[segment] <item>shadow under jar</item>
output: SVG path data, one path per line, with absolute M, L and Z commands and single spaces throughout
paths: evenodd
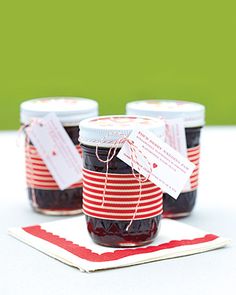
M 148 180 L 140 184 L 137 172 L 134 172 L 131 167 L 117 157 L 121 147 L 133 129 L 149 129 L 159 137 L 163 137 L 164 133 L 164 125 L 161 121 L 143 117 L 131 116 L 109 116 L 107 117 L 99 117 L 83 121 L 81 124 L 81 132 L 80 139 L 83 152 L 83 209 L 87 223 L 87 229 L 93 241 L 100 245 L 114 247 L 132 247 L 145 245 L 150 243 L 154 240 L 158 233 L 162 210 L 162 190 Z M 107 167 L 106 161 L 109 159 Z
M 38 212 L 49 215 L 74 215 L 82 212 L 82 178 L 68 188 L 60 191 L 60 189 L 37 150 L 26 135 L 25 146 L 25 154 L 26 176 L 28 196 L 33 209 Z M 37 99 L 26 101 L 21 104 L 21 122 L 23 126 L 29 126 L 34 119 L 41 119 L 49 113 L 54 112 L 61 122 L 66 132 L 80 154 L 83 154 L 78 140 L 79 136 L 79 124 L 80 120 L 86 118 L 97 115 L 97 103 L 93 100 L 78 98 L 40 98 L 42 99 Z
M 166 100 L 146 100 L 142 101 L 132 102 L 127 104 L 126 109 L 128 115 L 144 115 L 157 118 L 160 117 L 165 120 L 169 120 L 173 119 L 182 118 L 184 123 L 187 149 L 187 155 L 189 160 L 196 165 L 196 167 L 189 180 L 189 187 L 182 192 L 176 200 L 166 193 L 163 194 L 163 216 L 170 218 L 178 218 L 190 215 L 196 203 L 198 183 L 200 152 L 200 140 L 201 130 L 205 122 L 205 108 L 203 105 L 196 103 L 184 101 Z

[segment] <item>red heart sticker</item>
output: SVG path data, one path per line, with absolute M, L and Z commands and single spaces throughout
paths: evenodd
M 54 156 L 56 156 L 56 153 L 53 149 L 52 154 Z
M 153 168 L 157 168 L 159 166 L 155 163 L 153 163 Z

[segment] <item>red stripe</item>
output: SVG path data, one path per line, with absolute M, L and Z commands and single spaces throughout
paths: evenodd
M 200 157 L 200 154 L 196 155 L 188 155 L 188 159 L 192 162 L 193 161 L 197 162 L 195 161 L 199 161 Z
M 26 164 L 26 169 L 29 171 L 39 171 L 37 172 L 42 171 L 43 171 L 47 172 L 51 175 L 49 171 L 46 166 L 44 167 L 40 166 L 42 167 L 35 165 L 30 165 L 30 166 Z
M 208 234 L 202 237 L 195 238 L 193 239 L 175 240 L 165 243 L 159 245 L 134 248 L 126 249 L 115 250 L 112 252 L 96 253 L 91 250 L 67 240 L 64 238 L 49 232 L 43 229 L 38 225 L 27 227 L 21 228 L 26 232 L 31 235 L 41 239 L 59 247 L 80 258 L 93 262 L 100 262 L 113 261 L 121 259 L 126 257 L 135 255 L 151 253 L 163 250 L 177 248 L 177 247 L 193 245 L 210 242 L 215 240 L 219 237 L 212 234 Z
M 27 154 L 26 157 L 27 161 L 35 160 L 38 161 L 42 161 L 43 162 L 41 158 L 39 156 L 35 156 L 35 154 L 31 156 L 32 155 Z
M 140 185 L 137 178 L 131 174 L 107 174 L 83 169 L 83 200 L 84 198 L 83 210 L 87 215 L 106 219 L 118 220 L 120 219 L 125 220 L 129 220 L 133 218 L 137 219 L 141 219 L 155 216 L 162 213 L 162 194 L 161 189 L 149 181 L 145 181 Z M 145 200 L 147 203 L 139 202 L 139 200 L 141 201 Z M 106 186 L 105 187 L 106 177 L 108 177 Z M 91 182 L 92 179 L 96 180 L 95 183 Z M 105 188 L 105 194 L 103 193 Z M 139 193 L 141 188 L 141 194 Z M 136 207 L 138 203 L 138 209 Z
M 192 152 L 187 151 L 188 158 L 189 157 L 199 156 L 200 154 L 200 150 L 196 151 L 190 151 Z
M 119 184 L 137 184 L 137 182 L 138 182 L 136 178 L 135 178 L 132 180 L 125 180 L 123 177 L 122 180 L 111 180 L 108 176 L 107 180 L 107 184 L 111 183 L 112 185 Z M 85 177 L 87 182 L 89 183 L 96 182 L 100 182 L 98 183 L 104 184 L 104 182 L 105 178 L 102 179 L 90 177 L 87 176 Z M 146 183 L 144 183 L 144 185 L 148 184 L 148 182 Z M 153 185 L 151 182 L 150 185 Z
M 120 186 L 116 185 L 116 183 L 113 184 L 110 180 L 109 182 L 106 186 L 107 191 L 110 189 L 117 189 L 118 191 L 119 187 L 121 189 L 139 190 L 140 188 L 140 186 L 137 180 L 136 179 L 136 184 L 138 185 L 132 186 L 122 186 L 122 182 L 121 181 Z M 104 182 L 100 184 L 92 183 L 88 182 L 86 178 L 83 177 L 84 186 L 86 187 L 91 186 L 95 187 L 96 190 L 100 190 L 99 189 L 103 191 L 104 189 L 105 182 Z M 150 190 L 154 188 L 155 190 L 156 186 L 152 183 L 148 183 L 147 185 L 144 183 L 142 183 L 141 186 L 146 189 L 150 189 Z
M 121 185 L 125 187 L 127 187 L 124 185 L 135 187 L 139 186 L 139 183 L 137 178 L 135 181 L 126 180 L 128 181 L 122 180 L 118 180 L 120 181 L 115 180 L 115 181 L 108 179 L 107 182 L 107 186 L 111 185 L 112 186 L 117 186 Z M 92 181 L 87 179 L 87 177 L 84 177 L 84 181 L 89 185 L 96 185 L 96 187 L 104 187 L 105 179 L 101 181 Z M 149 182 L 142 182 L 142 184 L 145 188 L 154 187 L 155 185 L 153 183 Z
M 194 173 L 199 171 L 199 165 L 194 165 L 197 167 L 193 170 L 193 174 Z
M 44 163 L 28 162 L 29 161 L 25 162 L 26 166 L 27 169 L 28 167 L 28 170 L 34 170 L 35 168 L 39 170 L 45 171 L 45 170 L 49 171 L 46 165 Z
M 132 202 L 134 203 L 128 203 L 128 201 L 121 203 L 115 203 L 117 202 L 112 203 L 108 202 L 109 204 L 109 206 L 115 206 L 117 208 L 121 208 L 121 209 L 125 207 L 127 208 L 131 207 L 129 208 L 134 208 L 138 201 L 138 199 L 137 199 Z M 88 205 L 94 205 L 101 206 L 101 205 L 103 201 L 102 199 L 100 200 L 95 200 L 97 201 L 87 199 L 84 195 L 83 201 L 84 199 L 84 203 L 86 203 L 86 207 L 88 203 Z M 157 200 L 156 200 L 148 202 L 142 203 L 141 202 L 140 206 L 151 206 L 156 204 Z M 104 208 L 106 206 L 107 202 L 107 200 L 104 204 Z M 161 201 L 161 199 L 158 200 Z
M 87 209 L 94 210 L 94 207 L 98 212 L 115 213 L 119 212 L 122 213 L 134 213 L 135 208 L 138 203 L 129 204 L 128 202 L 124 202 L 123 204 L 116 204 L 105 201 L 103 207 L 101 206 L 101 202 L 97 202 L 91 201 L 85 198 L 84 197 L 85 202 L 84 205 Z M 143 204 L 139 204 L 138 211 L 136 212 L 142 213 L 142 212 L 154 210 L 162 207 L 161 199 L 157 200 L 153 202 L 149 205 L 145 203 Z M 95 207 L 99 205 L 99 208 Z
M 128 176 L 128 178 L 132 178 L 136 179 L 137 178 L 132 175 L 134 174 L 121 174 L 113 173 L 109 173 L 109 177 L 116 178 L 122 178 L 127 179 Z M 90 177 L 95 176 L 99 177 L 103 177 L 105 180 L 105 173 L 92 171 L 90 170 L 88 170 L 84 168 L 83 171 L 84 172 L 88 174 L 89 176 Z M 138 174 L 137 175 L 138 177 Z
M 39 179 L 35 179 L 32 177 L 26 177 L 27 181 L 30 182 L 36 182 L 44 184 L 45 183 L 46 184 L 50 184 L 51 183 L 53 185 L 57 183 L 52 179 L 50 180 L 43 179 L 41 180 Z
M 26 160 L 26 164 L 30 167 L 34 167 L 34 166 L 38 168 L 43 168 L 47 169 L 46 165 L 42 162 L 40 163 L 31 162 Z
M 93 216 L 93 214 L 104 214 L 104 217 L 109 216 L 113 216 L 118 215 L 125 216 L 129 215 L 134 217 L 134 212 L 136 212 L 136 219 L 142 218 L 143 213 L 144 214 L 154 214 L 153 217 L 156 216 L 156 211 L 162 211 L 162 200 L 160 200 L 149 206 L 145 206 L 145 204 L 132 204 L 131 208 L 130 205 L 126 203 L 123 204 L 123 207 L 120 207 L 120 204 L 113 203 L 105 202 L 102 206 L 101 202 L 99 205 L 95 205 L 91 203 L 87 202 L 87 200 L 83 198 L 84 202 L 84 210 L 89 211 L 92 215 L 90 216 Z M 116 219 L 115 217 L 111 219 Z
M 138 197 L 137 194 L 133 197 L 135 198 L 130 198 L 130 195 L 128 198 L 125 196 L 124 196 L 117 198 L 110 197 L 106 195 L 105 200 L 106 198 L 106 201 L 123 202 L 129 202 L 137 200 L 138 202 L 139 196 Z M 90 194 L 84 190 L 83 193 L 85 198 L 88 197 L 93 198 L 94 201 L 98 201 L 103 200 L 103 198 L 102 196 L 98 196 L 93 194 Z M 142 200 L 145 201 L 150 200 L 152 198 L 162 198 L 162 192 L 159 193 L 155 194 L 154 193 L 151 197 L 149 196 L 142 196 Z
M 91 215 L 91 212 L 87 211 L 84 208 L 83 210 L 84 214 L 97 218 L 109 220 L 118 220 L 129 221 L 134 217 L 132 213 L 132 215 L 124 215 L 126 216 L 116 214 L 115 217 L 112 214 L 111 216 L 98 213 L 94 213 Z M 141 220 L 145 219 L 152 218 L 161 214 L 162 214 L 163 210 L 158 210 L 154 213 L 146 214 L 142 214 L 142 216 L 135 217 L 134 220 Z
M 190 177 L 190 181 L 192 182 L 196 182 L 198 179 L 198 174 L 196 175 L 194 175 Z
M 42 171 L 40 172 L 36 172 L 32 170 L 28 170 L 27 168 L 26 172 L 26 176 L 28 176 L 30 178 L 40 177 L 45 178 L 43 177 L 48 178 L 50 177 L 53 181 L 53 179 L 50 173 L 42 173 Z
M 198 178 L 197 180 L 192 180 L 191 182 L 192 187 L 193 186 L 198 184 Z
M 46 165 L 43 161 L 42 159 L 38 159 L 36 160 L 32 158 L 31 159 L 27 158 L 26 159 L 26 163 L 30 165 L 36 165 L 45 166 L 46 168 Z
M 84 206 L 83 204 L 83 210 L 86 214 L 94 217 L 94 215 L 100 214 L 104 217 L 100 217 L 105 219 L 114 220 L 112 219 L 118 220 L 117 216 L 121 216 L 124 220 L 132 220 L 130 219 L 138 220 L 146 218 L 147 215 L 150 215 L 150 217 L 154 217 L 161 214 L 162 213 L 162 209 L 158 206 L 151 208 L 148 212 L 147 209 L 141 209 L 137 212 L 135 216 L 134 215 L 135 208 L 131 210 L 124 210 L 126 211 L 116 209 L 118 210 L 108 209 L 106 210 L 104 209 L 100 211 L 99 210 L 95 210 L 90 209 L 95 207 L 90 206 Z
M 198 145 L 198 146 L 190 148 L 187 149 L 188 153 L 189 152 L 200 150 L 200 145 Z
M 103 185 L 103 189 L 99 189 L 93 188 L 95 189 L 88 188 L 83 179 L 83 184 L 84 188 L 90 192 L 90 193 L 97 194 L 103 194 L 104 188 L 104 186 Z M 106 195 L 111 196 L 121 196 L 122 194 L 123 193 L 119 191 L 115 191 L 107 190 L 106 188 Z M 133 191 L 123 192 L 124 195 L 133 196 L 137 195 L 137 194 L 139 191 L 140 187 L 139 187 L 135 189 L 137 190 L 135 191 Z M 154 193 L 156 192 L 158 188 L 157 187 L 152 189 L 145 191 L 147 190 L 143 190 L 143 194 Z M 115 190 L 115 189 L 118 190 L 118 188 L 116 187 L 112 188 Z M 122 190 L 122 187 L 119 189 Z
M 195 158 L 197 157 L 188 157 L 189 160 L 195 164 L 197 164 L 199 161 L 199 157 Z
M 32 145 L 28 145 L 25 150 L 26 156 L 25 154 L 26 176 L 27 186 L 31 188 L 37 189 L 52 190 L 60 190 L 59 186 L 58 186 L 49 170 L 42 159 L 39 155 L 36 148 Z M 81 188 L 82 186 L 82 181 L 79 181 L 68 188 L 66 189 Z M 82 151 L 80 145 L 78 145 L 74 147 L 76 147 L 77 150 L 81 155 Z
M 190 148 L 187 150 L 188 154 L 188 158 L 196 167 L 193 172 L 191 176 L 190 175 L 190 180 L 191 190 L 197 189 L 198 185 L 199 166 L 200 154 L 200 146 L 196 146 L 198 147 Z
M 187 153 L 190 154 L 199 154 L 200 152 L 200 146 L 199 148 L 194 150 L 188 149 L 187 148 Z
M 199 173 L 197 170 L 195 173 L 190 176 L 190 180 L 193 179 L 198 179 Z

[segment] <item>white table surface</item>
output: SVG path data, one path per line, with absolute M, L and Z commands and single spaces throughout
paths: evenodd
M 44 254 L 7 235 L 8 227 L 23 226 L 56 220 L 60 218 L 41 215 L 33 212 L 30 208 L 25 189 L 24 169 L 23 146 L 17 147 L 16 142 L 17 132 L 0 132 L 0 179 L 1 183 L 0 200 L 0 295 L 17 294 L 80 294 L 84 293 L 100 295 L 113 294 L 144 294 L 148 292 L 152 294 L 222 294 L 235 294 L 236 286 L 236 196 L 235 188 L 236 180 L 236 126 L 234 127 L 207 127 L 203 130 L 200 178 L 200 185 L 197 205 L 192 215 L 182 221 L 222 236 L 231 238 L 232 244 L 226 248 L 201 254 L 113 270 L 103 271 L 89 274 L 81 272 L 75 268 L 66 265 Z

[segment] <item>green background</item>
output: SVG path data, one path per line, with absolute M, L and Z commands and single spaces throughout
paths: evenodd
M 150 0 L 141 1 L 121 0 L 117 1 L 107 0 L 85 1 L 16 0 L 0 2 L 0 108 L 0 129 L 16 129 L 19 125 L 19 102 L 29 98 L 51 96 L 77 96 L 94 98 L 100 102 L 100 114 L 123 113 L 126 101 L 149 98 L 166 98 L 191 100 L 203 103 L 207 106 L 207 124 L 236 124 L 236 89 L 235 85 L 236 63 L 236 20 L 235 1 L 181 0 L 167 1 Z

